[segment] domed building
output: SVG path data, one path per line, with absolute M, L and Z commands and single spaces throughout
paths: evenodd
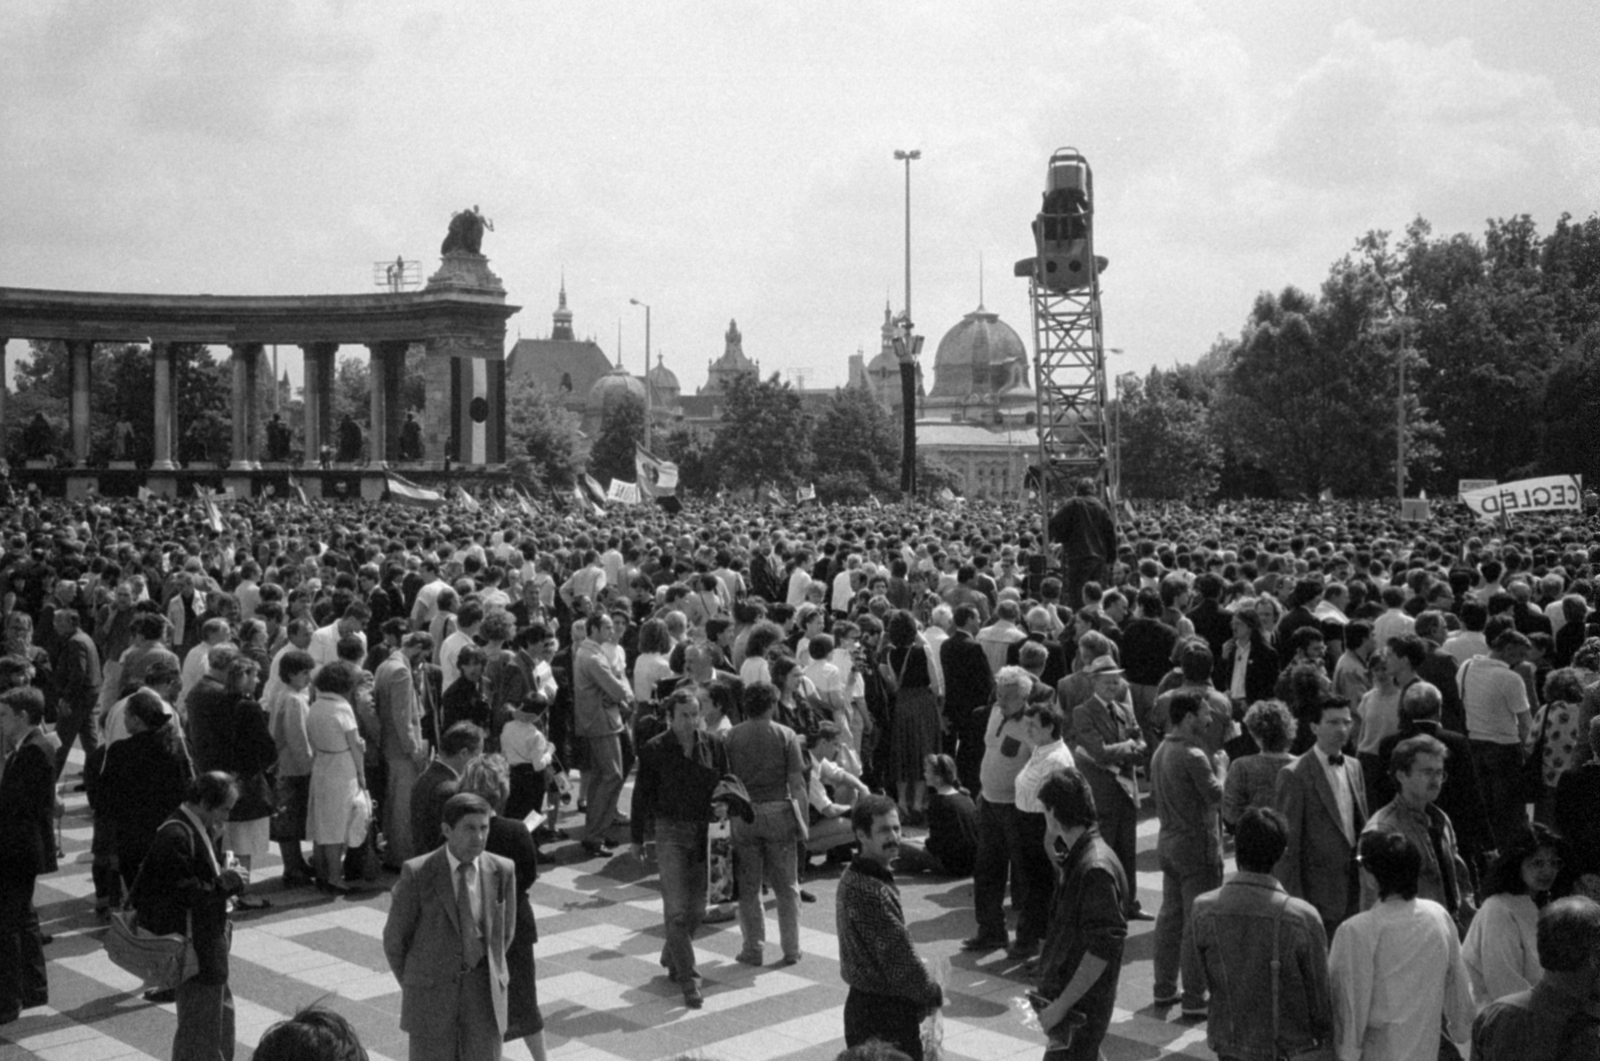
M 919 452 L 947 464 L 961 480 L 963 495 L 976 498 L 1017 498 L 1022 492 L 1026 468 L 1036 457 L 1037 396 L 1030 381 L 1031 356 L 1020 335 L 980 302 L 979 306 L 948 330 L 937 345 L 933 360 L 934 386 L 924 394 L 919 363 L 917 432 Z M 899 364 L 891 344 L 895 327 L 886 307 L 880 352 L 858 374 L 852 372 L 852 385 L 866 387 L 898 420 L 900 407 Z
M 936 350 L 934 362 L 935 383 L 924 405 L 924 415 L 931 419 L 980 420 L 996 424 L 1024 421 L 1037 410 L 1034 392 L 1028 381 L 1029 354 L 1022 340 L 1013 329 L 981 304 L 945 334 Z
M 562 281 L 549 339 L 519 339 L 508 356 L 507 384 L 527 376 L 561 401 L 562 405 L 579 419 L 583 436 L 579 441 L 580 455 L 598 431 L 606 410 L 627 393 L 645 402 L 647 387 L 652 420 L 660 425 L 681 413 L 678 378 L 666 367 L 659 352 L 657 364 L 643 377 L 633 375 L 607 355 L 593 338 L 576 340 L 573 326 L 573 316 Z
M 619 361 L 613 369 L 594 383 L 588 394 L 582 419 L 582 430 L 592 438 L 597 435 L 607 415 L 620 403 L 630 397 L 642 404 L 647 404 L 646 383 L 628 372 Z
M 678 406 L 681 390 L 678 378 L 672 371 L 664 366 L 663 358 L 658 350 L 657 365 L 647 373 L 646 380 L 650 393 L 652 407 L 664 409 L 673 409 Z

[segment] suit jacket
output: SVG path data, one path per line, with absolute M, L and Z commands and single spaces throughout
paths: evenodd
M 62 642 L 54 660 L 56 689 L 59 708 L 76 713 L 93 710 L 97 702 L 102 681 L 101 666 L 98 651 L 91 637 L 81 629 Z
M 441 846 L 444 841 L 441 830 L 443 805 L 454 792 L 457 776 L 452 769 L 439 760 L 433 760 L 414 783 L 410 804 L 413 842 L 418 850 L 431 851 Z
M 994 671 L 990 668 L 985 650 L 970 633 L 957 629 L 940 645 L 940 662 L 945 684 L 945 713 L 955 724 L 959 724 L 974 708 L 986 706 L 992 702 L 994 691 Z
M 1354 845 L 1347 839 L 1339 819 L 1337 800 L 1315 752 L 1309 750 L 1279 772 L 1277 779 L 1277 807 L 1288 821 L 1288 845 L 1273 874 L 1291 894 L 1314 905 L 1325 922 L 1337 924 L 1359 910 L 1359 890 Z M 1368 818 L 1364 780 L 1359 760 L 1347 755 L 1344 761 L 1351 789 L 1354 812 L 1352 835 L 1358 838 Z
M 405 862 L 391 896 L 391 904 L 382 939 L 386 958 L 402 989 L 400 1028 L 408 1033 L 448 1026 L 456 1019 L 463 968 L 463 938 L 447 850 L 441 849 Z M 516 927 L 516 881 L 514 864 L 506 858 L 486 852 L 479 856 L 484 943 L 490 972 L 489 979 L 497 1021 L 502 1033 L 507 1025 L 508 949 Z
M 1258 634 L 1253 637 L 1245 670 L 1245 700 L 1249 703 L 1273 698 L 1280 670 L 1278 653 Z M 1215 658 L 1213 684 L 1222 694 L 1231 698 L 1234 659 L 1219 652 Z
M 12 754 L 0 779 L 0 879 L 16 882 L 27 881 L 57 868 L 53 825 L 55 768 L 53 748 L 41 730 L 35 727 L 26 736 Z
M 377 669 L 374 680 L 373 703 L 379 721 L 381 752 L 386 760 L 414 759 L 423 749 L 420 706 L 417 699 L 413 674 L 404 656 L 397 651 L 382 662 Z
M 1020 665 L 1020 653 L 1024 644 L 1031 641 L 1042 644 L 1047 650 L 1047 661 L 1038 679 L 1045 682 L 1053 691 L 1070 670 L 1070 661 L 1062 644 L 1058 641 L 1050 639 L 1036 632 L 1029 632 L 1023 640 L 1012 643 L 1007 649 L 1006 665 Z
M 1223 644 L 1232 637 L 1230 617 L 1216 600 L 1203 600 L 1188 613 L 1188 617 L 1193 625 L 1196 633 L 1206 640 L 1213 653 L 1214 658 L 1220 658 Z

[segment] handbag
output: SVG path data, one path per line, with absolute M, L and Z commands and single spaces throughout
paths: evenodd
M 108 958 L 121 969 L 139 978 L 146 986 L 164 989 L 175 988 L 199 971 L 198 955 L 190 940 L 192 933 L 192 912 L 186 918 L 187 932 L 181 933 L 155 934 L 139 927 L 137 911 L 132 907 L 132 896 L 137 895 L 145 872 L 141 865 L 122 908 L 111 912 L 109 927 L 103 939 Z
M 199 972 L 198 957 L 187 933 L 154 934 L 137 926 L 137 912 L 130 907 L 111 911 L 109 928 L 103 939 L 108 958 L 118 967 L 140 979 L 145 986 L 164 989 L 174 988 Z

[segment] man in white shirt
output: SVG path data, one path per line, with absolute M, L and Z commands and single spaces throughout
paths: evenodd
M 850 555 L 846 562 L 846 566 L 835 575 L 832 581 L 830 600 L 831 611 L 838 617 L 842 618 L 848 614 L 855 590 L 855 579 L 861 570 L 861 558 L 857 555 Z
M 1399 585 L 1392 585 L 1385 588 L 1382 593 L 1382 600 L 1387 610 L 1373 622 L 1374 638 L 1378 646 L 1386 646 L 1391 638 L 1414 633 L 1414 619 L 1403 610 L 1406 597 L 1404 588 Z
M 785 600 L 789 607 L 797 608 L 806 601 L 812 580 L 810 574 L 812 560 L 809 554 L 801 553 L 796 558 L 795 565 L 788 580 Z
M 992 670 L 997 673 L 1006 663 L 1007 651 L 1012 643 L 1025 640 L 1027 635 L 1020 625 L 1022 617 L 1020 606 L 1013 600 L 1000 601 L 996 609 L 996 619 L 994 623 L 979 630 L 977 640 L 984 650 Z
M 440 647 L 439 656 L 443 689 L 449 689 L 460 673 L 456 658 L 464 647 L 475 643 L 475 637 L 484 615 L 484 609 L 478 602 L 470 600 L 463 604 L 457 614 L 457 629 L 445 639 Z
M 1338 1061 L 1401 1061 L 1439 1056 L 1441 1034 L 1464 1049 L 1475 1013 L 1455 922 L 1439 903 L 1416 897 L 1423 855 L 1412 840 L 1399 832 L 1379 829 L 1363 834 L 1360 841 L 1360 874 L 1378 890 L 1379 903 L 1344 922 L 1333 937 L 1328 963 Z
M 420 564 L 420 573 L 426 581 L 419 591 L 414 601 L 410 617 L 413 629 L 425 631 L 437 613 L 437 598 L 440 591 L 448 587 L 448 583 L 440 577 L 440 568 L 437 560 L 430 555 L 423 558 Z
M 367 643 L 364 629 L 371 616 L 370 609 L 361 601 L 353 601 L 346 609 L 342 617 L 327 626 L 319 628 L 313 633 L 308 650 L 320 668 L 338 659 L 338 644 L 344 637 L 357 637 L 362 645 L 362 659 L 367 653 Z
M 1497 849 L 1504 851 L 1513 838 L 1527 825 L 1527 811 L 1518 788 L 1522 749 L 1532 726 L 1525 682 L 1515 669 L 1532 653 L 1532 644 L 1526 636 L 1508 628 L 1498 636 L 1489 655 L 1474 657 L 1463 664 L 1456 674 L 1464 710 L 1469 744 L 1490 818 L 1491 833 Z
M 1486 605 L 1474 599 L 1469 599 L 1462 603 L 1460 617 L 1463 628 L 1450 635 L 1442 645 L 1443 650 L 1459 663 L 1464 663 L 1476 656 L 1489 655 L 1490 647 L 1483 633 L 1488 617 Z

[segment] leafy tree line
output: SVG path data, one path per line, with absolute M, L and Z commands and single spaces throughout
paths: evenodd
M 725 388 L 720 422 L 708 429 L 680 422 L 658 429 L 652 440 L 653 453 L 680 466 L 680 490 L 689 495 L 708 495 L 723 491 L 761 497 L 772 487 L 790 496 L 802 485 L 813 484 L 822 501 L 865 501 L 869 496 L 890 497 L 898 494 L 900 448 L 897 421 L 864 391 L 838 389 L 818 413 L 808 412 L 797 392 L 775 374 L 765 381 L 754 375 L 736 377 Z M 529 378 L 513 386 L 508 398 L 508 431 L 521 471 L 557 489 L 569 485 L 580 471 L 575 444 L 577 420 Z M 645 409 L 642 401 L 630 397 L 615 403 L 601 423 L 584 469 L 602 483 L 614 478 L 635 480 L 634 445 L 644 439 Z M 954 478 L 943 464 L 919 458 L 919 485 L 926 491 L 950 484 Z
M 1458 478 L 1509 478 L 1575 472 L 1600 482 L 1600 217 L 1578 222 L 1565 215 L 1543 236 L 1526 215 L 1489 222 L 1481 239 L 1466 234 L 1438 237 L 1418 218 L 1397 241 L 1387 232 L 1369 232 L 1336 264 L 1316 292 L 1292 287 L 1259 295 L 1237 337 L 1221 338 L 1197 362 L 1123 382 L 1120 388 L 1125 494 L 1133 498 L 1202 500 L 1218 496 L 1393 496 L 1401 419 L 1405 433 L 1407 493 L 1453 494 Z

